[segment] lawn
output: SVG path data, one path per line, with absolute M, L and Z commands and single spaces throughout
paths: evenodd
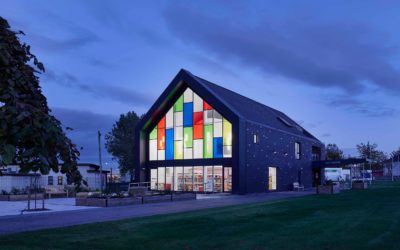
M 312 196 L 271 203 L 264 203 L 236 206 L 170 215 L 156 216 L 152 217 L 86 225 L 16 234 L 0 237 L 0 249 L 7 249 L 158 249 L 363 249 L 367 248 L 380 249 L 400 249 L 400 183 L 377 184 L 369 190 L 349 191 L 333 196 Z

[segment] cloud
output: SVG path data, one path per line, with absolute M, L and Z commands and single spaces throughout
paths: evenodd
M 104 135 L 112 129 L 112 126 L 118 117 L 116 117 L 109 115 L 100 114 L 85 110 L 78 110 L 56 107 L 52 107 L 52 113 L 56 118 L 60 120 L 64 127 L 70 127 L 74 130 L 67 132 L 68 137 L 80 148 L 82 147 L 80 160 L 81 162 L 98 163 L 98 152 L 97 131 L 101 131 L 102 135 L 102 146 L 103 160 L 109 162 L 110 166 L 114 166 L 111 160 L 112 156 L 108 154 L 104 146 Z
M 96 84 L 91 84 L 87 83 L 75 76 L 69 73 L 62 73 L 58 74 L 51 70 L 47 70 L 43 77 L 45 82 L 55 83 L 67 87 L 71 87 L 76 88 L 91 94 L 96 97 L 104 98 L 126 104 L 142 106 L 146 106 L 152 103 L 154 100 L 150 94 L 144 93 L 139 92 L 134 90 L 115 85 L 99 84 L 99 80 L 92 79 L 90 82 L 96 82 Z
M 350 95 L 331 95 L 323 99 L 326 105 L 334 107 L 340 107 L 344 108 L 349 111 L 354 113 L 358 113 L 365 116 L 372 117 L 391 117 L 399 115 L 400 111 L 396 108 L 386 106 L 386 105 L 379 101 L 373 100 L 362 100 Z
M 319 21 L 296 17 L 290 18 L 280 23 L 262 16 L 256 24 L 247 22 L 240 16 L 230 16 L 226 12 L 219 15 L 193 8 L 188 5 L 170 4 L 164 11 L 164 16 L 168 29 L 184 43 L 196 46 L 226 62 L 236 62 L 249 68 L 256 68 L 267 74 L 277 74 L 310 85 L 325 88 L 337 87 L 344 90 L 348 93 L 360 92 L 365 89 L 365 83 L 378 85 L 384 89 L 400 93 L 400 73 L 391 63 L 391 56 L 399 51 L 398 47 L 389 46 L 387 36 L 361 24 L 353 24 L 349 22 L 327 24 Z

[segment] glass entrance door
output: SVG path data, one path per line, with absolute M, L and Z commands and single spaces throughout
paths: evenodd
M 277 186 L 277 172 L 276 167 L 269 167 L 268 170 L 268 190 L 276 190 Z

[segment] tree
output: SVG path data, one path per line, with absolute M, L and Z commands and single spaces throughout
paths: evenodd
M 51 110 L 47 107 L 47 101 L 40 88 L 38 74 L 45 71 L 43 64 L 30 51 L 30 46 L 20 42 L 17 35 L 25 35 L 22 31 L 16 32 L 12 31 L 7 21 L 0 16 L 0 133 L 0 165 L 16 164 L 20 165 L 20 172 L 38 171 L 43 174 L 47 174 L 51 170 L 66 174 L 69 182 L 73 182 L 79 186 L 81 181 L 81 176 L 77 167 L 77 162 L 79 158 L 79 152 L 76 147 L 66 135 L 63 130 L 61 124 L 54 116 L 50 115 Z
M 376 169 L 382 166 L 383 161 L 387 160 L 387 155 L 382 151 L 378 150 L 378 146 L 376 143 L 370 144 L 370 142 L 367 142 L 367 144 L 361 143 L 356 146 L 358 151 L 361 158 L 369 159 L 373 161 L 372 167 Z
M 326 146 L 326 156 L 327 160 L 338 160 L 343 159 L 343 151 L 339 149 L 339 147 L 335 144 L 333 143 L 332 145 L 331 143 Z
M 137 156 L 134 154 L 136 146 L 135 143 L 135 129 L 140 119 L 135 112 L 131 111 L 126 114 L 121 114 L 119 119 L 113 126 L 112 131 L 106 134 L 105 138 L 107 151 L 112 155 L 114 159 L 117 159 L 119 165 L 119 169 L 121 174 L 125 174 L 129 172 L 131 176 L 131 181 L 133 180 L 134 168 L 134 163 Z
M 398 156 L 400 159 L 400 146 L 398 149 L 393 151 L 390 155 L 391 158 L 396 158 L 397 160 Z

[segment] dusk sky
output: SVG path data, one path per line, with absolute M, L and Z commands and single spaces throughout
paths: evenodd
M 26 35 L 20 38 L 32 46 L 32 51 L 45 65 L 46 73 L 40 76 L 42 89 L 54 114 L 66 126 L 75 128 L 69 135 L 74 142 L 83 147 L 81 161 L 97 163 L 97 130 L 107 133 L 120 114 L 133 111 L 139 114 L 145 113 L 182 67 L 194 74 L 284 112 L 325 143 L 335 143 L 347 153 L 356 155 L 355 145 L 361 142 L 376 142 L 381 150 L 389 153 L 400 146 L 400 31 L 400 1 L 185 1 L 1 1 L 0 5 L 0 16 L 7 18 L 13 30 L 23 30 Z M 106 166 L 116 166 L 104 149 Z

